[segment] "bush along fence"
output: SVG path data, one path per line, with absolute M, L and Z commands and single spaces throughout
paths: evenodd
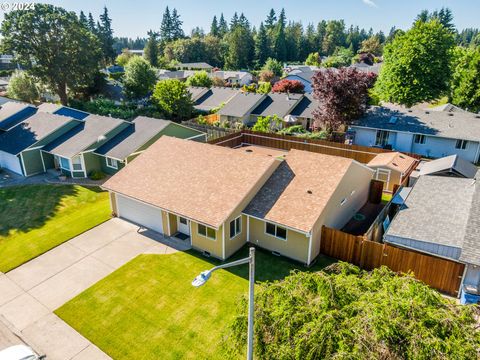
M 391 152 L 391 150 L 355 145 L 351 145 L 322 140 L 312 139 L 308 139 L 292 136 L 258 132 L 247 130 L 242 130 L 223 137 L 212 139 L 209 143 L 233 148 L 245 145 L 254 145 L 274 148 L 284 150 L 296 149 L 337 156 L 354 159 L 362 163 L 367 163 L 377 155 L 381 153 Z M 418 159 L 421 156 L 414 154 L 407 154 Z
M 215 126 L 207 124 L 198 124 L 195 119 L 191 120 L 183 121 L 182 124 L 189 127 L 203 132 L 207 134 L 207 141 L 210 142 L 238 132 L 238 129 L 233 129 Z
M 374 242 L 366 239 L 365 236 L 357 236 L 324 226 L 322 229 L 321 246 L 320 252 L 328 256 L 352 263 L 364 269 L 369 270 L 385 265 L 393 271 L 405 273 L 412 272 L 417 279 L 442 292 L 454 296 L 458 296 L 465 265 L 460 263 L 410 250 L 400 248 L 383 243 Z

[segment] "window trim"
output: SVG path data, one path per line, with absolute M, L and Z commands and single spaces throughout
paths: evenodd
M 69 172 L 72 171 L 71 166 L 70 159 L 60 156 L 58 156 L 60 168 L 64 170 L 69 171 Z M 62 160 L 65 160 L 68 164 L 68 168 L 65 168 L 62 163 Z
M 242 231 L 242 215 L 241 215 L 231 220 L 229 226 L 229 232 L 230 240 L 232 240 L 236 238 Z M 232 224 L 233 222 L 236 231 L 234 235 L 232 237 L 231 234 Z M 237 225 L 236 221 L 239 220 L 239 229 L 237 229 Z
M 375 146 L 381 146 L 383 147 L 389 144 L 390 134 L 391 132 L 388 130 L 379 129 L 376 131 Z M 386 138 L 383 139 L 383 137 L 381 138 L 386 141 L 384 141 L 385 143 L 378 142 L 380 133 L 386 134 Z
M 82 159 L 81 155 L 78 155 L 71 158 L 71 161 L 72 171 L 78 172 L 79 171 L 84 171 Z M 76 162 L 75 164 L 74 159 L 78 159 L 79 160 L 77 164 Z M 80 166 L 80 168 L 75 168 L 75 165 Z
M 118 170 L 118 160 L 110 157 L 106 157 L 106 166 L 113 169 Z M 109 159 L 111 163 L 109 165 Z
M 216 230 L 208 226 L 198 223 L 197 224 L 197 234 L 202 237 L 206 238 L 213 241 L 216 241 Z M 213 238 L 209 236 L 208 235 L 208 229 L 210 229 L 214 231 L 215 233 L 215 237 Z M 205 229 L 205 234 L 204 236 L 201 232 L 200 234 L 200 228 L 202 225 Z
M 283 241 L 287 241 L 288 237 L 288 228 L 281 226 L 277 225 L 277 224 L 265 221 L 264 233 L 267 235 Z M 267 224 L 273 225 L 275 228 L 275 235 L 273 235 L 267 232 Z M 277 234 L 277 228 L 281 228 L 285 230 L 285 238 L 279 237 Z
M 455 149 L 460 150 L 467 150 L 469 142 L 468 140 L 462 139 L 458 139 L 456 140 Z M 464 145 L 464 147 L 460 146 L 459 148 L 459 142 L 460 144 L 460 145 Z

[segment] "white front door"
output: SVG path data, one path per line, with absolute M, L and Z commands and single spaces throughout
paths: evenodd
M 178 216 L 177 217 L 177 226 L 178 232 L 182 233 L 186 235 L 190 235 L 190 227 L 189 220 L 185 218 Z

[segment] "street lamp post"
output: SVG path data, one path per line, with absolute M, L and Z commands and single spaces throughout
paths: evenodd
M 212 273 L 217 270 L 222 269 L 228 268 L 249 263 L 249 296 L 248 317 L 248 321 L 247 360 L 253 360 L 253 335 L 254 313 L 254 293 L 255 271 L 255 248 L 251 247 L 249 250 L 249 257 L 235 261 L 225 264 L 217 266 L 209 270 L 204 271 L 199 275 L 191 282 L 194 287 L 199 287 L 205 284 L 210 278 Z

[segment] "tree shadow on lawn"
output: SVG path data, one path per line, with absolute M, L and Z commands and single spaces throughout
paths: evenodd
M 61 206 L 62 199 L 68 196 L 74 196 L 78 191 L 74 186 L 66 185 L 26 185 L 13 187 L 0 188 L 0 236 L 7 236 L 13 229 L 22 232 L 26 232 L 43 226 L 47 220 L 55 216 Z
M 320 254 L 312 266 L 308 267 L 299 262 L 287 258 L 282 256 L 275 256 L 269 251 L 256 246 L 255 259 L 255 278 L 256 282 L 281 280 L 290 274 L 291 271 L 296 270 L 307 272 L 314 272 L 319 271 L 328 266 L 336 262 L 337 260 Z M 252 245 L 245 245 L 230 258 L 223 262 L 213 258 L 209 258 L 194 250 L 188 250 L 188 254 L 208 262 L 214 267 L 215 266 L 244 258 L 249 256 L 249 247 Z M 248 280 L 249 274 L 249 266 L 247 264 L 225 269 L 227 271 Z

